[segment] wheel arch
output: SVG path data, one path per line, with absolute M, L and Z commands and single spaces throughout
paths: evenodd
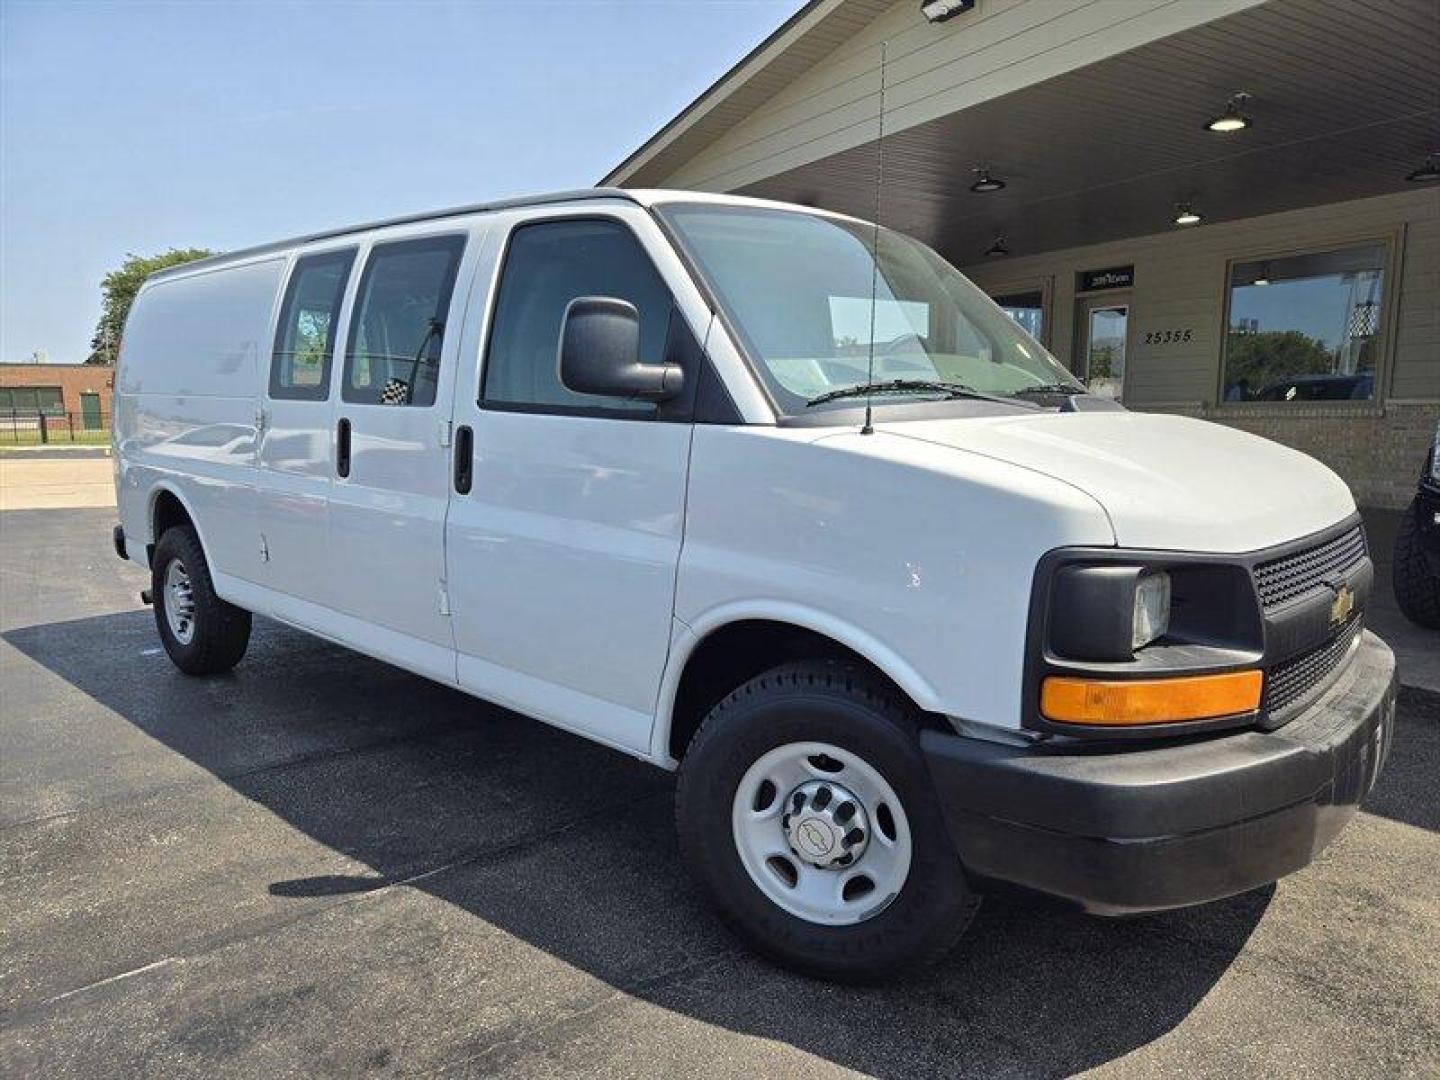
M 790 604 L 737 604 L 724 606 L 689 624 L 680 624 L 662 683 L 656 722 L 652 731 L 650 759 L 673 769 L 711 706 L 731 690 L 762 671 L 795 659 L 828 655 L 855 661 L 890 683 L 923 713 L 933 712 L 938 699 L 933 687 L 893 650 L 862 630 L 825 613 Z
M 151 563 L 154 549 L 165 529 L 177 524 L 188 524 L 195 532 L 208 559 L 209 549 L 205 534 L 190 502 L 182 493 L 178 486 L 169 481 L 160 481 L 154 485 L 147 500 L 146 520 L 150 533 L 149 541 L 146 547 L 147 561 Z

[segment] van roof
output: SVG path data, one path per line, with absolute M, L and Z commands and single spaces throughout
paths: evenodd
M 596 187 L 519 197 L 397 216 L 356 225 L 320 231 L 223 253 L 159 270 L 147 278 L 152 281 L 267 253 L 301 246 L 315 242 L 383 228 L 519 207 L 593 199 L 621 199 L 632 202 L 639 202 L 632 193 L 618 188 Z
M 165 268 L 148 276 L 147 283 L 224 265 L 228 263 L 318 242 L 387 227 L 425 222 L 501 210 L 591 200 L 621 200 L 647 207 L 666 202 L 699 202 L 798 210 L 826 217 L 853 221 L 858 219 L 822 209 L 736 195 L 683 190 L 645 189 L 623 189 L 615 187 L 596 187 L 525 196 L 403 215 L 351 226 L 326 230 L 235 250 Z

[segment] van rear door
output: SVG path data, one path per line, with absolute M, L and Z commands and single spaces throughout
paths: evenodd
M 465 252 L 479 248 L 480 235 L 461 222 L 441 229 L 432 223 L 425 229 L 388 230 L 374 237 L 365 252 L 346 333 L 338 394 L 333 407 L 334 473 L 329 502 L 328 549 L 322 556 L 336 610 L 352 618 L 340 620 L 338 636 L 431 677 L 454 683 L 454 647 L 445 592 L 444 524 L 449 494 L 449 422 L 467 287 L 455 287 L 473 272 L 473 257 L 466 263 Z
M 503 264 L 491 309 L 481 379 L 470 381 L 456 397 L 454 420 L 460 435 L 447 533 L 447 569 L 462 688 L 630 752 L 646 752 L 671 633 L 675 578 L 683 533 L 691 428 L 688 415 L 667 414 L 653 404 L 574 394 L 558 381 L 557 354 L 562 317 L 570 302 L 580 296 L 616 296 L 635 305 L 641 318 L 642 357 L 654 361 L 683 339 L 698 356 L 691 324 L 706 328 L 708 314 L 650 217 L 632 205 L 504 214 Z M 688 287 L 692 312 L 688 320 L 675 298 Z M 496 254 L 479 276 L 488 283 Z

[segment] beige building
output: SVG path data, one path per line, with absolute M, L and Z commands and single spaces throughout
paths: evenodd
M 1398 506 L 1408 498 L 1440 414 L 1440 157 L 1440 8 L 1434 0 L 1008 0 L 814 0 L 603 180 L 610 184 L 736 192 L 816 205 L 873 218 L 922 238 L 962 268 L 1094 388 L 1136 409 L 1185 412 L 1258 432 L 1316 455 L 1339 471 L 1367 505 Z M 935 24 L 924 13 L 939 6 L 961 9 Z

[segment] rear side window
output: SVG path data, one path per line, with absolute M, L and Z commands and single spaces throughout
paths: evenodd
M 342 301 L 355 254 L 355 248 L 303 257 L 296 262 L 284 298 L 271 362 L 269 392 L 271 399 L 327 400 L 335 336 Z
M 562 319 L 569 302 L 580 296 L 618 297 L 636 305 L 641 321 L 641 359 L 650 363 L 664 360 L 672 303 L 671 294 L 637 238 L 623 223 L 601 219 L 571 219 L 534 223 L 516 228 L 510 240 L 497 300 L 486 361 L 482 397 L 483 403 L 553 412 L 612 410 L 633 416 L 654 414 L 655 404 L 572 393 L 560 383 L 557 364 Z
M 372 250 L 360 283 L 347 341 L 342 397 L 346 402 L 400 406 L 430 406 L 435 402 L 446 317 L 465 240 L 465 236 L 442 236 L 378 245 Z

